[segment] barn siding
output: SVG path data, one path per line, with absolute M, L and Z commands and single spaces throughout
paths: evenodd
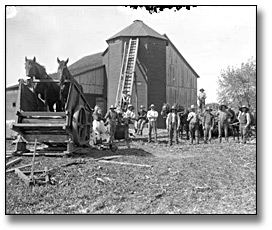
M 191 69 L 180 56 L 171 43 L 170 42 L 166 49 L 166 90 L 167 88 L 166 97 L 166 101 L 171 104 L 178 103 L 188 107 L 192 104 L 196 105 L 197 93 L 197 77 Z
M 146 59 L 144 63 L 146 63 L 148 80 L 148 105 L 153 104 L 156 106 L 157 111 L 161 111 L 162 106 L 165 101 L 166 97 L 166 64 L 165 66 L 166 60 L 166 41 L 154 38 L 148 38 L 147 49 L 147 54 Z M 158 122 L 158 128 L 165 128 L 165 120 L 159 115 Z
M 84 94 L 90 106 L 93 107 L 97 104 L 97 100 L 99 100 L 100 106 L 102 108 L 103 112 L 105 112 L 107 105 L 107 86 L 106 71 L 104 66 L 101 66 L 101 67 L 93 69 L 83 73 L 75 75 L 74 77 L 76 81 L 78 81 L 81 85 L 83 89 Z M 105 104 L 102 104 L 102 100 L 103 102 Z

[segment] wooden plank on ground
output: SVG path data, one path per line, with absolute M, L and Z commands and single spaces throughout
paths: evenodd
M 14 168 L 6 170 L 6 173 L 15 171 L 16 168 L 18 169 L 22 169 L 23 168 L 32 166 L 32 164 L 26 164 L 28 165 L 24 165 Z M 35 164 L 39 163 L 41 162 L 35 162 Z
M 11 161 L 6 164 L 6 168 L 19 162 L 22 160 L 22 157 L 18 158 L 17 158 Z
M 104 160 L 100 160 L 97 162 L 108 163 L 116 164 L 125 165 L 133 166 L 146 167 L 150 168 L 153 166 L 151 165 L 136 164 L 132 163 L 124 162 L 112 161 Z
M 29 184 L 29 177 L 28 177 L 21 171 L 19 171 L 21 170 L 16 168 L 15 170 L 15 174 L 19 176 L 28 186 Z
M 45 171 L 46 170 L 35 170 L 34 169 L 33 174 L 44 173 Z M 26 175 L 32 174 L 31 173 L 31 171 L 21 171 Z M 53 170 L 53 168 L 51 168 L 46 171 L 48 172 L 49 172 Z
M 116 155 L 112 156 L 107 156 L 95 159 L 96 160 L 109 160 L 119 158 L 124 156 L 121 155 Z

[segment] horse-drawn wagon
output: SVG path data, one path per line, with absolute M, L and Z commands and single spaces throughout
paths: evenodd
M 32 87 L 31 87 L 22 78 L 19 82 L 19 88 L 17 104 L 17 118 L 15 123 L 12 128 L 15 131 L 19 133 L 18 142 L 16 146 L 16 152 L 22 152 L 27 151 L 25 141 L 20 141 L 22 138 L 28 142 L 33 142 L 36 140 L 40 143 L 46 144 L 48 146 L 47 150 L 55 148 L 63 149 L 65 152 L 70 153 L 74 151 L 76 147 L 80 147 L 89 145 L 92 120 L 92 110 L 79 86 L 72 81 L 70 83 L 68 96 L 63 111 L 54 112 L 52 111 L 47 111 L 45 101 L 36 95 Z M 46 84 L 51 82 L 58 84 L 59 81 L 51 79 L 38 80 L 34 79 L 31 83 Z

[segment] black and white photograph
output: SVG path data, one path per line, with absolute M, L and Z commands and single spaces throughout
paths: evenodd
M 256 68 L 257 50 L 257 5 L 223 6 L 144 6 L 21 6 L 5 5 L 5 12 L 5 165 L 5 215 L 54 214 L 80 215 L 107 214 L 121 215 L 128 214 L 200 215 L 207 214 L 234 214 L 257 215 L 257 76 Z

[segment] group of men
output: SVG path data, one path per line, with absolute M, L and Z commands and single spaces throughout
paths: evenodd
M 235 120 L 239 121 L 234 125 L 239 125 L 239 129 L 242 139 L 242 143 L 246 143 L 251 123 L 251 118 L 248 107 L 244 105 L 240 108 L 237 118 L 233 110 L 223 104 L 219 106 L 219 110 L 215 113 L 213 113 L 211 107 L 205 107 L 205 110 L 202 114 L 200 111 L 196 111 L 195 105 L 191 105 L 187 120 L 189 127 L 189 133 L 190 145 L 195 141 L 196 144 L 200 144 L 199 143 L 200 132 L 202 128 L 204 132 L 204 144 L 211 143 L 212 137 L 212 133 L 215 128 L 217 121 L 218 127 L 218 135 L 219 143 L 223 142 L 222 141 L 223 131 L 224 131 L 225 142 L 229 142 L 229 127 L 235 123 L 231 122 Z M 166 127 L 168 131 L 169 141 L 169 145 L 173 145 L 173 138 L 178 145 L 179 141 L 179 134 L 181 123 L 181 119 L 177 112 L 176 106 L 172 106 L 171 111 L 167 116 L 166 121 Z M 239 139 L 239 133 L 238 136 Z
M 134 107 L 132 104 L 128 104 L 126 110 L 127 111 L 122 112 L 121 109 L 116 108 L 114 105 L 111 105 L 105 116 L 103 118 L 100 108 L 96 106 L 94 110 L 93 115 L 94 120 L 93 123 L 94 131 L 100 135 L 102 139 L 107 139 L 108 143 L 111 144 L 113 143 L 117 125 L 122 123 L 125 127 L 125 140 L 129 140 L 129 124 L 134 124 L 135 134 L 143 135 L 143 130 L 147 122 L 148 124 L 149 135 L 148 141 L 151 142 L 151 135 L 153 130 L 154 134 L 155 143 L 157 140 L 157 123 L 158 113 L 155 109 L 154 103 L 151 105 L 149 111 L 146 111 L 144 106 L 142 104 L 138 113 L 138 117 L 136 119 L 136 114 L 134 111 Z M 107 131 L 108 135 L 108 138 L 105 138 L 102 133 L 105 131 L 106 133 L 106 126 L 108 127 Z
M 172 106 L 170 111 L 167 115 L 166 120 L 166 126 L 168 133 L 169 141 L 169 145 L 173 145 L 173 139 L 178 145 L 179 141 L 179 131 L 183 132 L 183 125 L 187 122 L 189 133 L 190 144 L 194 143 L 199 144 L 200 131 L 204 131 L 204 144 L 211 143 L 213 130 L 215 129 L 216 121 L 218 121 L 218 133 L 219 143 L 222 142 L 223 131 L 224 131 L 225 141 L 228 142 L 228 130 L 230 126 L 230 121 L 238 120 L 240 133 L 242 138 L 242 142 L 246 144 L 246 141 L 251 122 L 251 117 L 249 113 L 249 109 L 244 105 L 241 107 L 238 116 L 233 111 L 223 104 L 219 106 L 219 109 L 215 114 L 210 107 L 205 107 L 206 94 L 204 93 L 204 89 L 200 89 L 201 93 L 198 97 L 199 101 L 199 110 L 196 110 L 195 106 L 191 105 L 189 113 L 185 121 L 182 119 L 175 106 Z M 104 118 L 96 111 L 94 113 L 94 119 L 101 119 L 105 121 L 105 127 L 107 124 L 109 136 L 108 141 L 111 145 L 113 143 L 116 130 L 116 125 L 122 121 L 126 128 L 125 131 L 125 140 L 128 140 L 129 136 L 129 124 L 134 124 L 135 134 L 139 135 L 143 135 L 143 130 L 146 124 L 148 125 L 148 142 L 152 142 L 152 131 L 154 134 L 154 141 L 157 142 L 157 125 L 158 113 L 155 108 L 155 104 L 151 104 L 148 111 L 146 111 L 144 106 L 141 105 L 137 117 L 134 111 L 134 107 L 132 104 L 128 104 L 126 110 L 124 112 L 112 105 L 110 107 Z

